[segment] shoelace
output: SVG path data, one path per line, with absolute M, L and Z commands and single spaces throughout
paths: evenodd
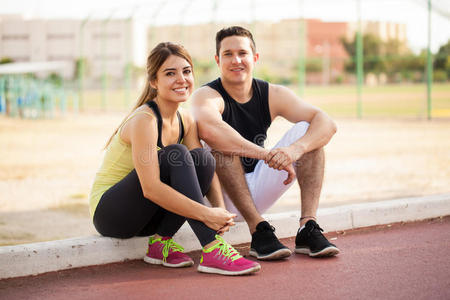
M 319 230 L 320 235 L 322 231 L 323 233 L 323 229 L 316 223 L 312 223 L 314 224 L 311 226 L 307 226 L 309 227 L 308 230 L 308 234 L 311 235 L 314 231 L 315 229 Z
M 163 260 L 165 263 L 166 261 L 170 250 L 172 250 L 172 252 L 183 252 L 184 250 L 184 248 L 180 245 L 175 242 L 174 241 L 172 238 L 166 240 L 162 240 L 161 238 L 154 240 L 153 240 L 149 243 L 152 244 L 158 241 L 162 243 L 164 246 L 162 250 Z
M 261 227 L 256 231 L 263 232 L 269 232 L 274 233 L 275 231 L 275 227 L 267 223 L 268 224 L 264 224 L 264 225 L 261 229 Z
M 225 241 L 221 236 L 217 235 L 215 237 L 220 242 L 210 248 L 208 252 L 209 252 L 217 248 L 219 249 L 218 254 L 223 256 L 225 259 L 229 259 L 233 261 L 242 257 L 237 250 Z
M 275 232 L 275 227 L 271 225 L 270 224 L 270 229 L 267 227 L 264 229 L 268 231 L 270 230 L 271 232 Z

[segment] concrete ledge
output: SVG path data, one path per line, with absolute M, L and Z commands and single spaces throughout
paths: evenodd
M 97 265 L 128 260 L 139 259 L 145 255 L 146 250 L 147 238 L 134 238 L 125 240 L 109 238 L 98 236 L 89 236 L 62 240 L 12 246 L 0 247 L 0 279 L 32 275 L 48 272 L 86 266 Z M 320 209 L 318 215 L 320 225 L 326 231 L 337 231 L 404 221 L 414 221 L 443 216 L 450 215 L 450 194 L 413 198 L 409 198 Z M 276 229 L 276 233 L 279 238 L 295 236 L 298 226 L 299 212 L 289 212 L 285 213 L 263 215 Z M 200 244 L 190 228 L 185 224 L 175 236 L 175 240 L 183 246 L 186 252 L 200 249 Z M 240 222 L 225 235 L 225 239 L 232 244 L 249 242 L 251 238 L 245 223 Z

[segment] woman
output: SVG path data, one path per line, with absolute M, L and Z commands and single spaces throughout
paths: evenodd
M 147 253 L 144 259 L 147 263 L 158 264 L 169 267 L 183 267 L 193 265 L 193 261 L 172 238 L 186 220 L 189 224 L 203 247 L 198 271 L 228 275 L 248 274 L 260 270 L 260 265 L 244 258 L 218 234 L 227 231 L 235 216 L 222 208 L 210 208 L 203 205 L 202 200 L 211 184 L 219 185 L 215 172 L 215 161 L 211 154 L 202 148 L 197 133 L 196 123 L 189 114 L 178 110 L 180 103 L 187 101 L 194 87 L 193 66 L 190 56 L 182 46 L 170 43 L 160 43 L 151 52 L 147 61 L 147 81 L 146 86 L 133 111 L 121 124 L 107 143 L 104 160 L 96 176 L 90 196 L 90 207 L 94 224 L 98 232 L 107 237 L 126 238 L 151 235 Z

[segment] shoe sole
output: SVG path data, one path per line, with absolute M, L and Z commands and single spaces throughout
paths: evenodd
M 153 258 L 146 256 L 145 255 L 144 260 L 145 262 L 150 264 L 161 265 L 168 267 L 174 268 L 187 267 L 191 266 L 195 263 L 192 261 L 187 261 L 176 264 L 172 264 L 165 262 L 162 260 Z
M 250 255 L 255 257 L 259 260 L 277 260 L 286 258 L 290 256 L 291 256 L 292 252 L 288 249 L 284 248 L 285 249 L 280 249 L 276 251 L 269 254 L 263 255 L 258 254 L 255 249 L 250 249 L 249 253 Z
M 239 271 L 229 271 L 216 268 L 212 267 L 208 267 L 200 265 L 199 265 L 197 270 L 200 272 L 204 273 L 217 274 L 231 276 L 244 275 L 254 273 L 260 270 L 261 266 L 259 264 L 251 268 Z
M 330 246 L 332 247 L 328 247 L 318 252 L 312 253 L 309 248 L 295 248 L 295 253 L 308 255 L 311 257 L 329 257 L 337 255 L 340 251 L 338 248 L 334 247 Z

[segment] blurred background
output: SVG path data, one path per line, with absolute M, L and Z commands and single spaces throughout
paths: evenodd
M 147 54 L 158 42 L 169 41 L 183 44 L 193 57 L 197 87 L 216 78 L 219 73 L 214 61 L 216 31 L 230 25 L 240 25 L 252 30 L 260 57 L 255 69 L 255 77 L 292 88 L 300 97 L 321 108 L 335 119 L 340 130 L 328 147 L 328 162 L 321 207 L 422 195 L 449 193 L 450 163 L 450 0 L 290 0 L 200 0 L 108 1 L 0 0 L 0 245 L 55 239 L 94 233 L 87 210 L 87 200 L 91 183 L 101 160 L 102 148 L 108 137 L 137 99 L 146 78 L 145 67 Z M 293 188 L 269 212 L 298 209 L 298 188 Z M 272 126 L 267 146 L 271 146 L 290 124 L 277 119 Z

